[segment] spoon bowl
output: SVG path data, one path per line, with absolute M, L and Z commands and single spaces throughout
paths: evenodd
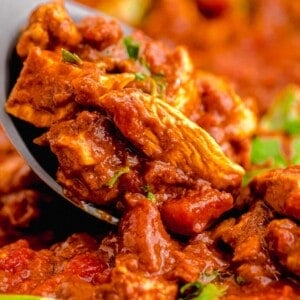
M 17 119 L 7 114 L 4 107 L 5 103 L 10 91 L 18 76 L 22 66 L 22 64 L 15 51 L 15 47 L 18 35 L 33 9 L 42 3 L 40 0 L 26 0 L 22 1 L 16 0 L 2 0 L 2 9 L 0 13 L 0 26 L 1 30 L 0 43 L 0 118 L 2 126 L 16 149 L 25 160 L 37 176 L 59 195 L 89 214 L 109 223 L 114 225 L 118 223 L 118 219 L 103 210 L 83 201 L 75 201 L 65 196 L 62 187 L 55 181 L 55 174 L 57 166 L 57 161 L 55 157 L 49 150 L 38 146 L 33 143 L 33 139 L 41 134 L 41 130 L 27 123 Z M 78 20 L 86 16 L 99 14 L 107 18 L 112 18 L 100 12 L 79 4 L 67 0 L 65 4 L 67 10 L 74 20 Z M 124 24 L 120 23 L 125 35 L 131 33 L 131 28 Z

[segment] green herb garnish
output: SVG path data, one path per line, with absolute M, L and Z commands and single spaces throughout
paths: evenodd
M 118 170 L 113 176 L 107 183 L 106 185 L 110 188 L 112 188 L 115 184 L 121 175 L 122 176 L 124 174 L 129 172 L 130 170 L 131 169 L 127 166 L 125 167 L 124 167 Z
M 196 282 L 186 284 L 180 288 L 180 295 L 179 300 L 218 300 L 224 295 L 225 295 L 227 288 L 227 286 L 223 286 L 211 283 L 204 285 L 198 281 Z
M 236 282 L 240 285 L 243 285 L 246 281 L 242 276 L 238 275 L 236 278 Z
M 62 61 L 65 62 L 66 62 L 79 65 L 83 62 L 82 61 L 78 55 L 67 50 L 62 48 L 61 50 L 62 56 Z
M 211 283 L 210 283 L 206 285 L 205 285 L 202 290 L 200 294 L 196 299 L 199 300 L 217 300 L 224 295 L 225 295 L 227 288 L 227 286 L 222 286 Z
M 243 179 L 243 185 L 247 184 L 256 176 L 261 173 L 266 172 L 272 169 L 285 167 L 296 164 L 300 164 L 300 87 L 295 85 L 290 85 L 283 90 L 277 97 L 274 103 L 268 112 L 264 115 L 259 124 L 259 136 L 252 140 L 251 159 L 252 168 L 245 175 Z M 283 152 L 283 144 L 285 150 Z
M 123 42 L 126 48 L 129 58 L 136 60 L 139 56 L 140 44 L 134 40 L 131 36 L 130 36 L 123 38 Z
M 281 143 L 281 139 L 277 137 L 257 137 L 252 141 L 251 158 L 251 163 L 258 165 L 264 165 L 267 167 L 283 167 L 287 165 L 284 155 L 282 151 Z
M 296 136 L 298 137 L 294 137 L 291 142 L 291 164 L 300 164 L 300 136 Z
M 283 153 L 282 148 L 282 143 L 281 136 L 272 136 L 274 137 L 266 136 L 261 136 L 253 139 L 251 149 L 251 163 L 254 167 L 254 169 L 247 171 L 243 178 L 243 182 L 242 185 L 245 186 L 255 177 L 260 174 L 275 168 L 282 167 L 286 167 L 288 164 L 288 160 L 287 156 Z
M 194 297 L 197 297 L 201 291 L 203 287 L 203 285 L 199 282 L 198 281 L 194 282 L 188 283 L 182 286 L 179 291 L 182 297 L 179 297 L 179 300 L 184 300 L 193 299 L 197 299 Z
M 146 196 L 148 199 L 154 202 L 156 200 L 155 195 L 151 192 L 149 191 Z
M 145 79 L 149 76 L 144 73 L 138 72 L 136 73 L 135 74 L 135 80 L 140 81 L 146 80 Z
M 260 123 L 260 128 L 265 131 L 280 131 L 287 134 L 293 135 L 300 134 L 300 87 L 292 85 L 285 88 L 277 98 L 274 104 L 270 110 L 262 119 Z
M 150 191 L 150 189 L 149 185 L 145 185 L 143 188 L 143 189 L 146 194 L 146 198 L 152 201 L 153 202 L 155 202 L 156 199 L 154 194 Z

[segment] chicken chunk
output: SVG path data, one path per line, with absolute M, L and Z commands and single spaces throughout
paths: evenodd
M 161 220 L 159 212 L 155 204 L 140 194 L 127 194 L 128 210 L 123 217 L 119 227 L 119 232 L 121 237 L 120 242 L 121 253 L 130 254 L 135 261 L 136 259 L 139 269 L 145 272 L 155 274 L 163 274 L 169 271 L 172 267 L 174 263 L 173 252 L 179 249 L 179 245 L 174 241 L 171 238 L 165 229 Z
M 300 227 L 295 223 L 287 219 L 282 219 L 280 220 L 274 220 L 268 225 L 267 230 L 267 240 L 272 254 L 275 255 L 276 259 L 279 259 L 280 264 L 284 266 L 288 270 L 300 277 Z
M 199 188 L 182 195 L 177 198 L 168 200 L 163 203 L 161 209 L 162 218 L 168 229 L 175 233 L 187 235 L 191 235 L 202 232 L 218 218 L 222 214 L 233 207 L 233 199 L 231 194 L 225 192 L 221 192 L 212 188 L 206 183 L 202 184 L 201 183 Z
M 294 218 L 300 221 L 300 166 L 296 165 L 295 166 L 291 166 L 284 169 L 276 169 L 262 174 L 257 176 L 251 184 L 251 190 L 254 196 L 260 197 L 271 207 L 280 214 Z
M 100 16 L 95 16 L 93 17 L 89 17 L 85 18 L 78 23 L 78 29 L 81 34 L 83 39 L 83 43 L 91 44 L 95 48 L 98 50 L 102 50 L 116 43 L 120 40 L 123 35 L 120 25 L 116 20 L 108 20 Z
M 128 88 L 121 91 L 113 91 L 104 95 L 98 99 L 90 99 L 87 104 L 102 108 L 112 116 L 113 121 L 125 137 L 147 156 L 154 160 L 161 160 L 177 167 L 193 178 L 202 178 L 212 183 L 214 187 L 221 189 L 233 188 L 239 186 L 244 172 L 240 166 L 235 164 L 226 157 L 218 145 L 210 135 L 205 131 L 187 118 L 179 111 L 158 98 L 152 97 L 135 89 Z
M 29 23 L 22 33 L 17 46 L 17 52 L 20 57 L 26 57 L 32 48 L 37 46 L 42 49 L 54 49 L 57 45 L 68 48 L 76 45 L 81 41 L 81 36 L 75 24 L 59 1 L 57 1 L 39 6 L 39 7 L 34 10 L 29 19 Z
M 133 185 L 132 191 L 134 191 L 135 181 L 139 186 L 143 186 L 136 177 L 135 170 L 139 162 L 137 155 L 132 152 L 128 144 L 117 131 L 109 119 L 97 112 L 82 111 L 75 120 L 70 120 L 58 123 L 52 126 L 46 135 L 52 151 L 57 155 L 59 161 L 58 180 L 65 188 L 67 195 L 78 200 L 83 200 L 99 204 L 103 204 L 115 198 L 122 191 L 120 182 L 124 176 L 127 183 L 125 184 L 128 188 Z
M 20 75 L 6 103 L 6 109 L 9 113 L 30 123 L 38 127 L 50 127 L 51 124 L 63 119 L 70 119 L 78 110 L 78 106 L 74 100 L 75 96 L 79 98 L 84 96 L 88 97 L 98 97 L 109 90 L 123 87 L 129 82 L 134 80 L 134 74 L 126 74 L 106 75 L 105 70 L 93 63 L 84 62 L 80 65 L 66 61 L 61 53 L 57 53 L 45 50 L 36 47 L 31 49 L 25 62 Z M 96 81 L 99 85 L 94 85 Z
M 238 219 L 231 218 L 227 219 L 214 229 L 213 235 L 213 239 L 217 240 L 221 240 L 232 248 L 233 252 L 232 261 L 235 265 L 237 269 L 237 273 L 248 283 L 260 284 L 260 285 L 264 286 L 272 282 L 277 277 L 277 271 L 269 256 L 269 253 L 265 247 L 266 226 L 273 217 L 271 212 L 262 201 L 258 201 L 251 207 L 250 211 L 244 214 Z
M 194 109 L 190 117 L 196 123 L 210 133 L 221 147 L 225 154 L 234 161 L 244 166 L 249 165 L 250 149 L 250 137 L 254 134 L 257 124 L 257 118 L 252 108 L 248 107 L 244 101 L 237 95 L 229 83 L 219 77 L 206 73 L 198 71 L 195 79 L 200 100 L 199 103 L 200 108 L 197 110 Z
M 74 114 L 77 104 L 72 100 L 73 93 L 73 89 L 70 83 L 71 79 L 80 71 L 77 67 L 71 64 L 62 62 L 61 55 L 46 51 L 43 51 L 39 48 L 32 48 L 29 53 L 17 82 L 12 91 L 6 104 L 6 108 L 8 112 L 24 120 L 33 124 L 38 127 L 48 127 L 53 123 Z

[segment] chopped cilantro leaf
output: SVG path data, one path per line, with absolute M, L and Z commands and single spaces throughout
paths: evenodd
M 67 50 L 62 48 L 61 50 L 62 56 L 62 61 L 65 62 L 71 63 L 79 65 L 83 62 L 82 61 L 78 55 Z
M 112 188 L 115 184 L 121 175 L 122 175 L 129 172 L 130 170 L 131 169 L 127 166 L 125 167 L 124 167 L 118 170 L 108 182 L 106 185 L 110 188 Z
M 201 292 L 198 297 L 194 298 L 196 300 L 217 300 L 224 295 L 225 295 L 227 288 L 227 286 L 222 286 L 211 283 L 208 283 L 208 284 L 204 286 Z
M 300 136 L 293 138 L 291 142 L 291 148 L 292 152 L 291 157 L 291 164 L 300 164 Z
M 135 72 L 135 80 L 141 81 L 146 79 L 148 76 L 144 73 L 137 72 L 136 74 Z
M 252 180 L 253 179 L 258 175 L 268 171 L 272 169 L 273 168 L 259 168 L 261 169 L 256 169 L 252 171 L 247 171 L 243 178 L 242 186 L 245 186 L 249 184 Z
M 188 283 L 184 285 L 180 288 L 180 295 L 183 296 L 179 298 L 179 300 L 183 300 L 196 299 L 195 297 L 197 297 L 201 291 L 203 287 L 203 286 L 200 282 L 196 281 L 194 282 Z
M 150 190 L 150 189 L 149 185 L 145 185 L 143 188 L 143 189 L 146 194 L 146 198 L 154 202 L 155 202 L 155 196 Z
M 243 285 L 246 281 L 242 276 L 238 275 L 236 278 L 236 282 L 240 285 Z
M 154 201 L 155 201 L 155 195 L 151 192 L 149 191 L 146 196 L 149 200 Z
M 300 133 L 300 88 L 292 85 L 285 88 L 277 98 L 274 104 L 270 110 L 262 119 L 260 123 L 261 130 L 269 131 L 281 131 L 288 134 L 293 135 Z
M 134 59 L 134 60 L 138 59 L 139 55 L 140 45 L 130 36 L 123 38 L 123 42 L 126 48 L 129 58 Z
M 275 168 L 288 166 L 288 157 L 283 153 L 282 148 L 282 138 L 279 134 L 278 136 L 263 136 L 257 137 L 252 140 L 251 153 L 251 162 L 254 167 L 252 170 L 248 170 L 244 176 L 242 186 L 246 186 L 250 181 L 258 175 L 265 172 Z
M 179 300 L 218 300 L 224 295 L 225 295 L 227 288 L 227 286 L 215 285 L 217 284 L 209 283 L 205 285 L 204 285 L 199 282 L 192 282 L 194 283 L 190 283 L 186 284 L 180 288 L 180 295 Z
M 257 137 L 252 141 L 251 158 L 251 163 L 258 165 L 266 165 L 266 167 L 283 167 L 287 165 L 287 163 L 282 152 L 281 145 L 281 140 L 276 137 Z

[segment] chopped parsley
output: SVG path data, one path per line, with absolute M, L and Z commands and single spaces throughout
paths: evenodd
M 300 87 L 296 85 L 289 85 L 280 92 L 276 98 L 274 103 L 268 112 L 264 115 L 259 123 L 259 135 L 252 140 L 251 151 L 251 169 L 247 171 L 243 179 L 243 185 L 247 184 L 257 175 L 275 168 L 283 168 L 291 165 L 300 164 Z
M 128 56 L 132 59 L 137 60 L 139 56 L 140 46 L 141 45 L 130 36 L 128 36 L 123 39 L 123 42 L 126 48 Z
M 294 137 L 291 142 L 291 163 L 292 165 L 296 164 L 300 164 L 300 136 L 296 137 Z
M 145 185 L 143 188 L 143 189 L 146 194 L 146 198 L 152 201 L 153 202 L 155 202 L 156 199 L 154 194 L 150 191 L 150 189 L 149 185 Z
M 286 155 L 283 151 L 282 140 L 280 135 L 278 136 L 262 136 L 256 137 L 252 140 L 250 161 L 253 167 L 253 170 L 248 170 L 244 176 L 242 185 L 245 186 L 255 177 L 258 175 L 275 168 L 285 167 L 288 166 L 288 159 Z
M 144 73 L 138 72 L 136 73 L 135 74 L 135 80 L 140 81 L 146 80 L 145 79 L 149 76 Z
M 225 295 L 227 288 L 227 286 L 218 285 L 213 283 L 203 284 L 198 281 L 195 282 L 186 284 L 181 287 L 179 292 L 180 296 L 179 295 L 179 300 L 219 300 L 220 298 L 221 297 Z
M 126 167 L 124 167 L 118 170 L 113 176 L 107 183 L 106 185 L 110 188 L 112 188 L 116 183 L 120 176 L 122 176 L 122 175 L 127 173 L 131 170 L 130 169 L 127 165 Z
M 66 62 L 79 65 L 83 62 L 82 61 L 78 55 L 74 53 L 72 53 L 69 51 L 63 48 L 61 49 L 62 57 L 62 61 L 65 62 Z
M 217 283 L 213 283 L 216 279 L 220 279 L 221 275 L 218 270 L 214 270 L 208 271 L 207 270 L 201 273 L 198 280 L 194 282 L 188 283 L 182 286 L 179 291 L 179 296 L 178 300 L 218 300 L 225 294 L 228 287 L 226 285 L 222 285 Z
M 251 158 L 251 163 L 258 165 L 262 165 L 276 167 L 283 167 L 287 164 L 282 150 L 281 141 L 280 137 L 269 137 L 257 137 L 252 141 Z
M 243 285 L 246 281 L 242 276 L 238 275 L 236 278 L 236 282 L 240 285 Z
M 300 134 L 300 87 L 292 85 L 285 88 L 280 94 L 277 98 L 274 104 L 270 110 L 262 119 L 260 123 L 260 128 L 265 131 L 280 131 L 287 134 L 291 135 Z

